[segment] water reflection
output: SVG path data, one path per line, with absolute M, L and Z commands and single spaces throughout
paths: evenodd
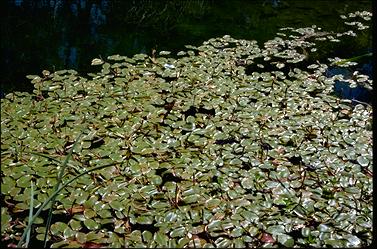
M 90 11 L 90 20 L 92 24 L 96 24 L 92 26 L 105 24 L 106 20 L 106 16 L 103 11 L 102 6 L 98 6 L 97 4 L 92 4 Z
M 113 54 L 120 54 L 131 56 L 137 53 L 151 53 L 152 48 L 177 52 L 184 49 L 185 44 L 199 45 L 210 38 L 228 34 L 236 38 L 258 40 L 259 44 L 274 37 L 279 28 L 284 26 L 305 27 L 314 24 L 329 29 L 337 29 L 340 15 L 347 4 L 347 12 L 362 9 L 371 9 L 371 3 L 367 0 L 354 1 L 348 0 L 336 5 L 331 1 L 321 1 L 315 4 L 306 1 L 294 0 L 217 1 L 202 0 L 180 1 L 148 0 L 120 1 L 98 0 L 15 0 L 6 2 L 6 15 L 1 23 L 2 37 L 2 45 L 1 49 L 2 59 L 0 69 L 3 76 L 0 83 L 2 88 L 7 92 L 15 90 L 32 91 L 32 86 L 24 76 L 28 74 L 39 74 L 43 69 L 56 70 L 67 68 L 75 69 L 84 74 L 91 71 L 90 61 L 95 57 L 104 57 Z M 350 44 L 344 51 L 356 51 L 366 43 Z M 324 14 L 328 15 L 327 20 L 318 16 Z
M 14 4 L 16 5 L 14 6 L 21 6 L 23 2 L 23 0 L 15 0 Z
M 361 86 L 358 86 L 354 88 L 351 88 L 349 83 L 347 82 L 336 80 L 334 86 L 334 93 L 338 96 L 342 98 L 353 100 L 356 105 L 359 101 L 367 103 L 371 103 L 372 99 L 371 100 L 372 95 L 371 91 Z M 330 77 L 338 74 L 343 75 L 345 79 L 350 79 L 354 75 L 352 75 L 355 70 L 351 70 L 347 68 L 335 67 L 331 67 L 327 72 L 327 76 Z M 357 66 L 356 71 L 363 75 L 367 75 L 371 79 L 373 78 L 372 71 L 372 62 L 368 62 Z
M 67 45 L 59 47 L 58 51 L 59 57 L 64 63 L 69 68 L 77 68 L 78 64 L 78 60 L 77 59 L 78 57 L 77 52 L 77 48 L 75 47 L 70 47 Z
M 281 2 L 279 1 L 281 0 L 265 0 L 264 3 L 265 4 L 269 2 L 272 6 L 273 7 L 278 7 Z
M 78 7 L 77 3 L 73 3 L 70 5 L 70 9 L 73 14 L 73 15 L 77 17 L 78 15 Z

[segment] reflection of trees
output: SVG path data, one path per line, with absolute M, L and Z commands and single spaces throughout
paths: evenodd
M 166 28 L 175 24 L 181 16 L 188 15 L 198 18 L 202 17 L 206 13 L 212 1 L 197 0 L 187 1 L 166 1 L 144 0 L 134 0 L 132 1 L 124 1 L 129 6 L 127 13 L 124 17 L 128 22 L 136 24 L 142 26 L 154 26 L 164 24 Z
M 170 27 L 179 20 L 180 17 L 189 15 L 195 18 L 200 18 L 204 16 L 211 4 L 214 4 L 213 0 L 193 0 L 187 1 L 159 0 L 144 0 L 122 1 L 118 1 L 100 0 L 96 1 L 84 0 L 74 0 L 70 1 L 60 0 L 14 0 L 14 5 L 30 8 L 31 12 L 34 8 L 43 9 L 48 9 L 52 15 L 54 19 L 68 8 L 72 15 L 77 17 L 82 12 L 88 12 L 91 23 L 96 26 L 106 24 L 107 16 L 111 10 L 112 16 L 119 16 L 122 20 L 117 20 L 122 23 L 126 23 L 144 27 L 159 26 L 163 23 L 166 28 Z

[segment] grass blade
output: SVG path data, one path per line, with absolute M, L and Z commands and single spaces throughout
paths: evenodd
M 344 64 L 348 62 L 356 62 L 366 57 L 370 57 L 373 56 L 373 53 L 368 53 L 361 55 L 346 59 L 343 59 L 334 63 L 336 65 L 340 65 Z
M 59 172 L 57 179 L 57 182 L 55 186 L 55 191 L 60 187 L 64 173 L 65 169 L 67 166 L 68 162 L 72 156 L 74 149 L 79 141 L 83 133 L 81 132 L 76 139 L 69 153 L 66 157 Z M 46 228 L 44 236 L 44 248 L 46 248 L 47 244 L 47 236 L 50 229 L 51 222 L 52 218 L 52 213 L 55 202 L 56 195 L 51 200 L 51 205 L 49 211 L 47 222 L 46 224 Z
M 17 247 L 21 247 L 22 244 L 25 239 L 26 235 L 31 228 L 31 226 L 35 220 L 46 206 L 50 203 L 52 199 L 56 197 L 60 192 L 60 191 L 66 187 L 71 183 L 80 177 L 89 173 L 93 171 L 101 169 L 115 165 L 119 164 L 119 162 L 115 162 L 109 164 L 97 166 L 94 167 L 81 173 L 65 183 L 54 192 L 53 192 L 49 198 L 47 198 L 37 211 L 32 218 L 31 223 L 28 224 L 23 233 L 20 240 L 17 245 Z
M 37 152 L 29 151 L 24 151 L 24 153 L 28 153 L 36 155 L 49 159 L 58 163 L 61 164 L 61 161 L 49 155 Z M 81 172 L 78 166 L 71 164 L 67 163 L 67 167 L 68 166 L 72 168 L 77 172 L 75 173 L 81 173 Z
M 31 181 L 31 188 L 30 199 L 29 214 L 28 225 L 30 225 L 32 224 L 33 210 L 33 204 L 34 192 L 33 181 Z M 29 229 L 27 233 L 26 240 L 26 247 L 28 247 L 30 240 L 31 229 Z

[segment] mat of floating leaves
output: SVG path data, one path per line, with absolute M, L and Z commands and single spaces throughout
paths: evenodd
M 73 156 L 63 177 L 63 184 L 90 167 L 116 162 L 113 166 L 84 175 L 67 186 L 58 196 L 54 211 L 55 219 L 49 232 L 50 246 L 83 247 L 193 247 L 325 246 L 354 247 L 369 246 L 372 240 L 372 107 L 364 104 L 352 105 L 350 100 L 340 99 L 332 95 L 334 80 L 341 79 L 341 75 L 326 77 L 325 73 L 328 65 L 319 63 L 300 68 L 301 63 L 316 46 L 316 39 L 331 39 L 353 36 L 357 30 L 343 33 L 339 35 L 322 31 L 317 26 L 300 29 L 284 28 L 280 36 L 259 47 L 256 41 L 238 40 L 228 36 L 210 39 L 198 47 L 188 46 L 173 58 L 168 51 L 161 51 L 158 56 L 138 54 L 131 58 L 118 55 L 110 56 L 106 59 L 93 59 L 92 65 L 101 69 L 85 78 L 71 69 L 54 72 L 43 71 L 42 76 L 28 75 L 35 87 L 33 94 L 14 92 L 1 99 L 1 131 L 2 193 L 1 224 L 2 240 L 9 244 L 16 243 L 26 224 L 30 200 L 30 183 L 35 182 L 33 206 L 36 210 L 53 191 L 59 169 L 80 132 L 85 134 L 73 151 Z M 32 239 L 43 240 L 47 206 L 35 223 L 32 232 Z M 355 73 L 352 84 L 363 84 L 372 90 L 372 81 L 366 76 Z M 341 18 L 369 21 L 371 14 L 367 12 L 357 12 Z M 347 24 L 360 28 L 363 24 Z M 286 31 L 297 35 L 281 35 Z

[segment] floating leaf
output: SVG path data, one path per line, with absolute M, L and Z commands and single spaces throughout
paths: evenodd
M 50 228 L 52 234 L 55 235 L 62 234 L 64 230 L 68 227 L 67 224 L 66 224 L 62 222 L 57 222 L 53 224 L 52 224 Z
M 84 221 L 84 225 L 90 230 L 94 230 L 99 228 L 99 224 L 93 220 L 91 219 L 85 219 Z
M 96 216 L 97 214 L 96 212 L 90 209 L 86 209 L 85 208 L 84 213 L 85 218 L 90 219 Z
M 104 63 L 104 61 L 100 59 L 96 58 L 92 60 L 91 65 L 100 65 Z
M 170 232 L 170 236 L 174 238 L 175 237 L 181 237 L 185 235 L 186 231 L 187 230 L 183 227 L 179 227 L 175 229 Z
M 109 203 L 111 207 L 112 208 L 118 211 L 122 211 L 124 208 L 123 204 L 120 202 L 116 200 L 115 200 L 113 201 L 112 201 Z
M 192 195 L 186 196 L 182 198 L 182 201 L 188 204 L 190 203 L 194 203 L 197 202 L 200 196 L 199 194 L 196 194 Z
M 138 217 L 137 217 L 136 221 L 138 222 L 136 223 L 143 224 L 152 224 L 154 219 L 152 218 L 154 217 L 148 216 L 140 216 Z
M 286 247 L 293 247 L 294 245 L 294 240 L 291 236 L 284 234 L 279 234 L 278 236 L 277 234 L 277 239 L 278 243 L 279 243 Z
M 165 234 L 159 231 L 155 233 L 153 238 L 157 243 L 159 246 L 160 247 L 166 247 L 168 242 L 168 236 Z
M 369 162 L 369 161 L 366 157 L 362 156 L 358 156 L 360 157 L 357 157 L 357 161 L 360 165 L 364 167 L 368 166 Z
M 231 241 L 229 239 L 220 237 L 221 238 L 218 238 L 215 242 L 216 247 L 221 248 L 227 248 L 231 245 Z
M 82 222 L 72 219 L 71 219 L 68 224 L 69 224 L 69 226 L 73 229 L 71 230 L 78 231 L 82 228 L 81 223 Z
M 252 179 L 247 177 L 245 179 L 244 177 L 241 181 L 241 185 L 246 189 L 250 189 L 254 188 L 254 183 Z
M 144 241 L 147 242 L 151 242 L 153 237 L 153 234 L 149 231 L 146 230 L 142 232 L 142 236 Z
M 8 213 L 7 208 L 1 207 L 1 229 L 2 233 L 6 231 L 9 227 L 10 229 L 10 225 L 9 223 L 12 219 L 10 215 Z
M 69 227 L 67 227 L 63 232 L 63 234 L 64 238 L 68 238 L 72 237 L 77 233 Z

